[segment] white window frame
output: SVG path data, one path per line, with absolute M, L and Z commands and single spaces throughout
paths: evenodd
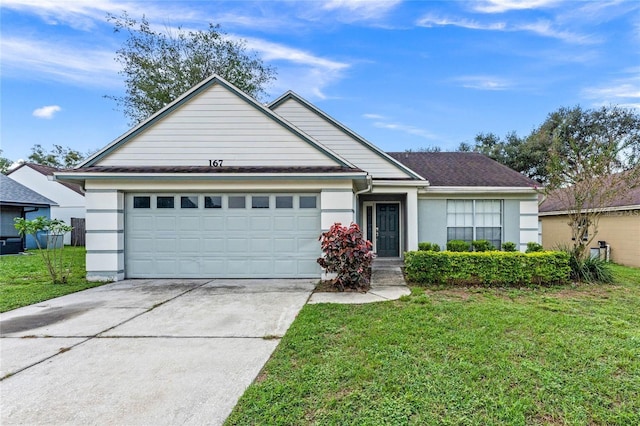
M 457 227 L 451 227 L 448 225 L 449 219 L 449 202 L 458 202 L 462 201 L 467 202 L 471 202 L 472 206 L 471 218 L 472 222 L 471 228 L 472 228 L 472 241 L 477 241 L 477 227 L 484 227 L 478 225 L 476 202 L 496 201 L 500 203 L 500 247 L 504 242 L 504 200 L 500 199 L 447 199 L 446 211 L 447 231 L 447 242 L 450 241 L 448 237 L 448 228 L 459 228 Z

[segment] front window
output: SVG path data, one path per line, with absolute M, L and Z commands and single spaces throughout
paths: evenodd
M 447 241 L 456 240 L 462 240 L 470 243 L 475 240 L 488 240 L 495 248 L 500 249 L 502 240 L 502 204 L 501 200 L 447 200 Z

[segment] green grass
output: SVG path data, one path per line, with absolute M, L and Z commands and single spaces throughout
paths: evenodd
M 72 265 L 68 284 L 53 284 L 41 257 L 36 250 L 31 250 L 22 255 L 10 255 L 0 256 L 0 313 L 10 310 L 100 285 L 104 283 L 87 282 L 85 278 L 85 249 L 81 247 L 64 247 L 65 263 Z
M 414 288 L 412 294 L 399 301 L 364 305 L 309 305 L 305 306 L 256 380 L 247 390 L 226 424 L 337 424 L 377 425 L 381 424 L 494 425 L 564 424 L 573 425 L 640 425 L 640 270 L 615 266 L 616 284 L 523 290 Z

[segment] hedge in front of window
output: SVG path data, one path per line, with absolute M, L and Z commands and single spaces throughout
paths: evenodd
M 405 253 L 405 273 L 411 282 L 422 284 L 479 285 L 488 287 L 493 286 L 505 287 L 514 286 L 542 285 L 563 284 L 568 282 L 570 271 L 568 253 L 552 251 L 524 254 L 519 252 L 447 252 L 415 251 Z

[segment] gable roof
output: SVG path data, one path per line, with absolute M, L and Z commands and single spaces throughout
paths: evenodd
M 13 169 L 6 175 L 10 175 L 23 167 L 27 167 L 43 175 L 48 177 L 53 176 L 55 172 L 63 171 L 63 169 L 59 169 L 54 167 L 42 165 L 34 163 L 24 163 Z M 77 193 L 83 196 L 85 195 L 83 190 L 81 186 L 76 184 L 65 182 L 59 181 L 55 181 L 60 184 Z
M 27 206 L 32 206 L 36 207 L 41 206 L 58 206 L 55 202 L 45 197 L 23 185 L 4 175 L 0 174 L 0 204 L 4 205 Z
M 99 165 L 98 163 L 112 152 L 128 142 L 157 122 L 163 119 L 173 111 L 214 85 L 223 87 L 279 125 L 337 163 L 341 166 L 355 168 L 355 166 L 341 156 L 327 148 L 316 140 L 252 98 L 219 76 L 214 74 L 186 92 L 169 104 L 113 141 L 105 147 L 92 155 L 76 167 L 80 168 Z
M 479 153 L 469 152 L 390 152 L 389 155 L 426 178 L 429 182 L 431 187 L 441 186 L 450 187 L 515 187 L 532 188 L 540 186 L 540 184 L 509 168 Z
M 565 188 L 561 188 L 551 192 L 542 202 L 539 207 L 539 213 L 549 213 L 553 212 L 564 213 L 567 211 L 567 206 L 565 203 L 563 195 L 569 190 Z M 636 186 L 635 188 L 630 189 L 628 193 L 624 195 L 620 195 L 615 199 L 611 201 L 608 205 L 603 207 L 605 209 L 614 209 L 619 210 L 627 207 L 640 208 L 640 186 Z M 605 185 L 612 180 L 607 178 L 599 180 Z M 586 205 L 585 208 L 594 208 L 590 205 Z
M 394 167 L 400 170 L 409 177 L 413 179 L 424 180 L 424 177 L 415 171 L 393 158 L 373 144 L 324 112 L 294 92 L 289 90 L 268 105 L 269 109 L 274 110 L 289 100 L 293 100 L 348 136 L 356 142 L 365 147 L 373 153 Z

